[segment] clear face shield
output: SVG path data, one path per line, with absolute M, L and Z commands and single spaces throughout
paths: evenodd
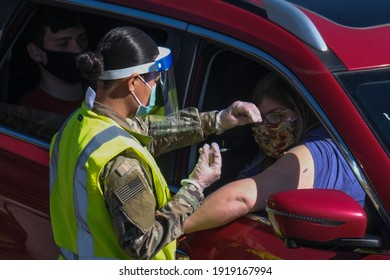
M 144 64 L 121 69 L 104 71 L 100 78 L 102 80 L 114 80 L 129 77 L 135 73 L 140 75 L 158 73 L 160 77 L 156 82 L 156 100 L 155 105 L 149 114 L 165 116 L 169 115 L 176 116 L 178 111 L 178 105 L 176 87 L 172 63 L 172 55 L 170 49 L 163 47 L 158 47 L 159 53 L 155 61 Z M 158 75 L 150 75 L 153 76 L 158 76 Z

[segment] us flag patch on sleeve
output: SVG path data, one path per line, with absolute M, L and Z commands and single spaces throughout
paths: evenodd
M 145 185 L 144 185 L 138 175 L 136 177 L 126 184 L 122 186 L 117 188 L 114 192 L 117 197 L 121 203 L 123 205 L 124 205 L 136 197 L 146 189 Z

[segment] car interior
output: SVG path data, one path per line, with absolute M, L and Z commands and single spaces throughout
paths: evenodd
M 205 78 L 206 88 L 204 94 L 203 111 L 222 110 L 226 108 L 237 100 L 250 102 L 252 99 L 252 92 L 256 84 L 268 70 L 260 64 L 241 55 L 228 50 L 223 50 L 215 53 L 210 66 L 209 76 Z M 209 193 L 226 183 L 235 180 L 245 165 L 250 163 L 259 151 L 258 146 L 252 135 L 252 124 L 231 129 L 219 135 L 213 135 L 207 138 L 207 143 L 217 142 L 221 148 L 225 148 L 227 151 L 222 153 L 223 162 L 222 171 L 223 177 L 205 191 Z

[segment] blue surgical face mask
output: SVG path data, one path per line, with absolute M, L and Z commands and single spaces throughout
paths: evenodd
M 141 117 L 147 115 L 155 105 L 156 95 L 156 86 L 151 87 L 141 76 L 139 76 L 140 78 L 151 91 L 149 102 L 149 103 L 147 106 L 143 105 L 135 95 L 133 92 L 133 95 L 139 105 L 139 106 L 137 109 L 135 116 L 137 117 Z

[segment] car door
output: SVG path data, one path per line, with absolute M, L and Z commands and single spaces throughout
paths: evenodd
M 1 33 L 0 65 L 1 95 L 0 112 L 0 259 L 52 259 L 57 258 L 58 252 L 53 239 L 49 216 L 48 191 L 48 141 L 46 137 L 52 133 L 54 128 L 50 131 L 50 115 L 41 114 L 32 110 L 25 110 L 7 101 L 10 90 L 10 82 L 9 78 L 11 70 L 12 48 L 15 43 L 19 30 L 28 17 L 22 7 L 23 1 L 0 1 L 1 10 L 0 23 Z

